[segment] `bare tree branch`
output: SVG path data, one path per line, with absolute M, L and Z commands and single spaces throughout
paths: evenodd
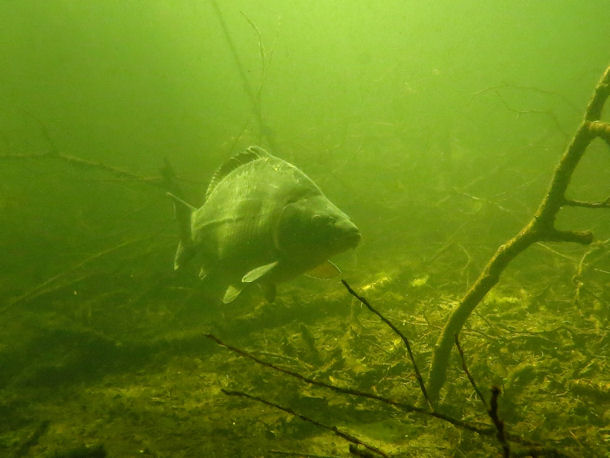
M 84 159 L 78 157 L 65 154 L 53 150 L 49 153 L 15 154 L 0 154 L 0 160 L 18 160 L 41 159 L 50 159 L 63 161 L 78 167 L 89 169 L 106 171 L 120 178 L 133 181 L 140 182 L 159 188 L 165 189 L 165 185 L 164 180 L 160 177 L 144 177 L 117 167 L 107 165 L 99 161 L 95 161 Z
M 388 457 L 389 455 L 377 448 L 346 432 L 341 430 L 334 426 L 329 426 L 296 412 L 292 409 L 272 402 L 262 398 L 244 392 L 221 389 L 223 393 L 229 396 L 237 396 L 247 398 L 283 411 L 304 421 L 312 424 L 318 427 L 329 431 L 351 443 L 362 446 L 371 451 L 383 457 Z
M 489 408 L 485 399 L 478 387 L 467 366 L 465 359 L 464 353 L 459 341 L 458 335 L 455 335 L 455 344 L 458 350 L 462 364 L 462 367 L 475 392 L 485 407 L 487 411 Z
M 418 368 L 407 337 L 392 323 L 379 312 L 371 306 L 367 299 L 357 294 L 343 278 L 341 281 L 351 295 L 358 299 L 363 304 L 373 313 L 376 315 L 394 331 L 402 340 L 406 347 L 410 359 L 412 363 L 419 386 L 428 406 L 433 410 L 432 405 L 426 391 L 425 384 Z
M 479 425 L 475 425 L 459 420 L 438 412 L 432 412 L 427 409 L 419 407 L 406 403 L 390 399 L 371 393 L 341 387 L 309 378 L 300 374 L 264 361 L 246 351 L 227 344 L 214 335 L 208 334 L 206 336 L 218 344 L 235 353 L 251 360 L 258 364 L 272 369 L 298 379 L 306 383 L 328 389 L 340 393 L 378 401 L 406 412 L 413 412 L 437 418 L 450 423 L 455 426 L 485 435 L 493 435 L 494 429 Z M 529 441 L 517 438 L 516 441 L 528 444 Z
M 603 201 L 597 202 L 592 202 L 573 200 L 567 199 L 563 205 L 576 207 L 593 208 L 610 208 L 610 197 L 609 197 Z
M 519 233 L 498 248 L 477 279 L 461 300 L 450 316 L 436 344 L 429 376 L 428 393 L 432 402 L 437 403 L 446 378 L 446 374 L 450 353 L 453 346 L 454 336 L 458 334 L 472 312 L 485 296 L 498 282 L 501 274 L 512 260 L 531 245 L 541 241 L 562 241 L 589 244 L 593 241 L 593 235 L 589 232 L 565 231 L 556 229 L 554 225 L 557 214 L 566 203 L 565 194 L 573 173 L 590 143 L 597 136 L 606 138 L 609 124 L 599 121 L 603 107 L 610 93 L 610 65 L 602 76 L 587 107 L 584 118 L 556 167 L 548 190 L 532 219 L 527 223 Z

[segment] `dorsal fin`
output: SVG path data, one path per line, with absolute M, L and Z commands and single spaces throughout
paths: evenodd
M 263 158 L 270 157 L 270 154 L 266 152 L 263 148 L 256 146 L 249 146 L 247 149 L 234 155 L 223 163 L 216 171 L 212 177 L 206 192 L 205 198 L 206 202 L 209 196 L 220 181 L 232 171 L 241 166 L 255 160 Z

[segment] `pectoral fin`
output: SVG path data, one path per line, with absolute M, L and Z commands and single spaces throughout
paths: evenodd
M 239 295 L 243 289 L 244 288 L 236 287 L 234 285 L 230 285 L 227 289 L 222 300 L 223 304 L 228 304 L 234 301 Z
M 271 271 L 274 267 L 278 265 L 278 261 L 274 261 L 274 262 L 257 267 L 248 272 L 243 276 L 241 281 L 244 283 L 250 283 L 255 281 L 259 279 Z
M 328 260 L 313 269 L 305 273 L 305 275 L 315 278 L 324 279 L 328 279 L 333 278 L 341 274 L 341 270 L 334 263 Z
M 192 245 L 184 245 L 181 240 L 178 245 L 174 259 L 174 269 L 175 271 L 179 270 L 191 259 L 195 256 L 195 250 Z

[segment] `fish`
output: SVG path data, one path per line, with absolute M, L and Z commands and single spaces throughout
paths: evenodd
M 251 146 L 230 158 L 219 167 L 212 177 L 205 195 L 204 202 L 198 209 L 177 198 L 177 202 L 187 206 L 190 213 L 190 238 L 179 242 L 174 261 L 174 269 L 179 270 L 194 258 L 200 267 L 200 276 L 222 286 L 222 302 L 227 304 L 235 300 L 246 287 L 258 283 L 268 301 L 273 302 L 276 296 L 276 285 L 306 273 L 314 277 L 329 278 L 340 274 L 340 269 L 328 258 L 357 246 L 361 238 L 360 231 L 350 218 L 327 198 L 316 184 L 296 166 L 271 154 L 259 146 Z

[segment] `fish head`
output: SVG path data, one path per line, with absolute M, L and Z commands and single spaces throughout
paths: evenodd
M 347 215 L 338 208 L 323 195 L 317 194 L 303 197 L 287 203 L 283 209 L 276 231 L 276 245 L 284 254 L 300 256 L 317 262 L 327 259 L 331 256 L 357 246 L 361 238 L 360 231 Z

